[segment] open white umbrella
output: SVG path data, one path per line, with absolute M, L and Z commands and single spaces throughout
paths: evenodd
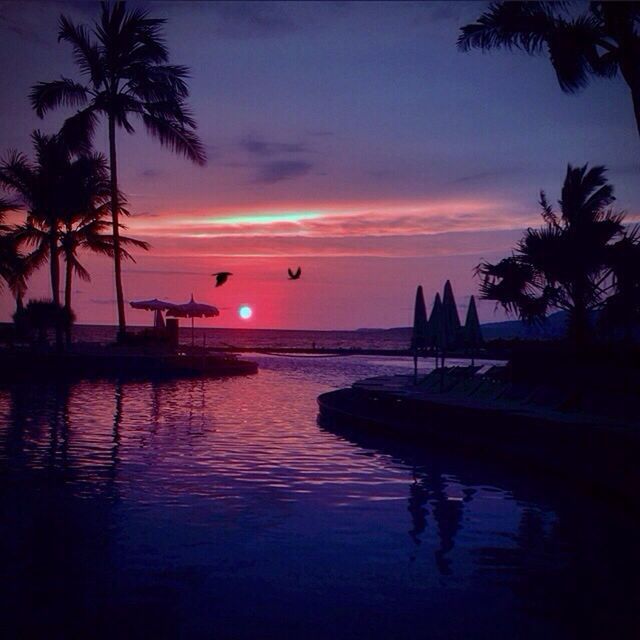
M 154 325 L 156 328 L 160 328 L 164 327 L 164 320 L 162 316 L 162 311 L 167 311 L 175 306 L 173 303 L 156 299 L 149 299 L 151 300 L 133 301 L 130 302 L 131 307 L 135 309 L 146 310 L 155 312 Z
M 194 318 L 199 317 L 214 317 L 218 316 L 220 312 L 215 306 L 196 302 L 194 299 L 193 294 L 191 294 L 191 300 L 187 303 L 180 305 L 174 305 L 168 310 L 167 315 L 174 317 L 180 317 L 191 318 L 192 336 L 192 347 L 194 344 Z

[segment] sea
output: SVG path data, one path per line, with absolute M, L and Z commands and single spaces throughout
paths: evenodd
M 145 381 L 102 380 L 9 385 L 0 389 L 0 623 L 3 638 L 74 638 L 392 640 L 637 639 L 640 635 L 640 552 L 638 515 L 602 496 L 594 497 L 573 482 L 526 468 L 432 445 L 418 446 L 352 429 L 318 424 L 317 395 L 367 376 L 411 371 L 410 358 L 370 357 L 303 358 L 246 354 L 260 364 L 259 373 L 247 377 Z M 242 332 L 215 329 L 200 333 L 213 343 L 267 345 L 386 346 L 382 333 Z M 108 336 L 102 328 L 89 330 L 90 336 Z
M 319 349 L 353 348 L 358 349 L 385 349 L 393 350 L 409 348 L 411 330 L 407 328 L 387 329 L 367 329 L 343 331 L 251 329 L 205 328 L 195 326 L 193 333 L 193 338 L 196 345 L 246 348 L 285 347 L 310 349 L 314 346 Z M 106 343 L 116 341 L 117 327 L 105 325 L 76 325 L 73 331 L 73 340 L 81 342 L 97 342 Z M 192 338 L 191 327 L 182 325 L 179 331 L 180 343 L 191 344 Z M 136 332 L 146 327 L 131 327 Z

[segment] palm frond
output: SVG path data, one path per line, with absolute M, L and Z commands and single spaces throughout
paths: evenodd
M 36 188 L 36 176 L 35 169 L 24 154 L 12 150 L 8 154 L 5 160 L 0 163 L 0 184 L 6 189 L 21 197 L 25 203 L 29 203 L 34 199 Z
M 131 246 L 147 251 L 149 250 L 151 246 L 148 242 L 140 240 L 125 236 L 120 236 L 119 238 L 121 245 Z
M 548 201 L 545 192 L 541 189 L 539 203 L 542 209 L 542 216 L 545 222 L 549 225 L 555 228 L 559 227 L 558 219 L 551 205 Z
M 21 208 L 21 204 L 19 202 L 0 197 L 0 231 L 7 231 L 3 224 L 6 218 L 6 213 L 19 210 Z
M 540 53 L 549 35 L 555 24 L 555 17 L 551 11 L 548 3 L 538 2 L 494 2 L 489 7 L 478 19 L 476 23 L 463 26 L 457 43 L 460 50 L 465 51 L 475 48 L 485 50 L 503 48 L 510 49 L 517 48 L 533 54 Z
M 33 86 L 29 96 L 32 106 L 41 119 L 48 110 L 56 108 L 62 105 L 67 106 L 80 106 L 87 103 L 88 97 L 88 91 L 86 87 L 67 78 L 61 77 L 60 79 L 48 82 L 39 82 Z
M 590 75 L 605 70 L 606 66 L 599 66 L 597 46 L 601 38 L 597 20 L 592 16 L 579 16 L 574 21 L 556 20 L 554 27 L 548 34 L 547 43 L 550 59 L 555 70 L 558 81 L 562 90 L 571 93 L 583 88 L 588 84 Z
M 139 64 L 132 65 L 123 72 L 123 77 L 126 78 L 129 91 L 144 101 L 160 101 L 177 98 L 185 98 L 190 94 L 185 79 L 189 77 L 189 68 L 179 65 L 157 65 Z
M 86 282 L 92 281 L 90 274 L 84 266 L 80 262 L 77 257 L 73 254 L 69 254 L 64 257 L 69 261 L 74 273 L 82 280 Z
M 59 135 L 69 149 L 75 152 L 86 153 L 90 153 L 92 149 L 92 141 L 98 122 L 98 117 L 94 107 L 91 105 L 86 108 L 78 112 L 65 120 Z
M 159 140 L 161 144 L 184 156 L 196 164 L 203 166 L 206 164 L 206 152 L 204 146 L 197 136 L 193 131 L 182 126 L 167 118 L 153 115 L 149 113 L 142 114 L 143 121 L 148 132 Z
M 87 28 L 83 25 L 75 25 L 70 19 L 63 15 L 59 20 L 59 26 L 58 41 L 66 41 L 72 45 L 74 61 L 83 74 L 87 75 L 91 80 L 92 84 L 96 87 L 100 86 L 104 79 L 104 71 L 99 49 L 91 40 Z

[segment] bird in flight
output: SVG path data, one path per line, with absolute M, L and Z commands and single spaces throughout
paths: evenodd
M 301 268 L 300 265 L 294 273 L 289 267 L 288 271 L 289 279 L 292 280 L 296 280 L 300 278 L 301 276 Z
M 216 277 L 216 282 L 215 287 L 219 287 L 226 283 L 229 276 L 234 275 L 230 272 L 218 272 L 216 273 L 210 274 Z

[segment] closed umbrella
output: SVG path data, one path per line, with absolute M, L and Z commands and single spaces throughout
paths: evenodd
M 428 344 L 428 324 L 427 315 L 422 286 L 418 286 L 416 293 L 414 312 L 414 321 L 411 342 L 411 350 L 413 354 L 414 362 L 414 380 L 417 381 L 417 362 L 419 354 L 427 348 Z
M 180 305 L 174 305 L 168 310 L 167 315 L 174 317 L 180 317 L 191 318 L 192 336 L 192 347 L 194 344 L 194 318 L 199 317 L 215 317 L 219 315 L 219 311 L 215 306 L 196 302 L 194 299 L 193 294 L 191 294 L 191 300 L 187 303 Z
M 444 316 L 441 298 L 439 293 L 436 293 L 429 321 L 429 335 L 431 344 L 434 348 L 435 354 L 435 366 L 438 367 L 438 361 L 439 353 L 444 347 L 445 342 L 444 321 Z
M 464 328 L 465 342 L 467 347 L 471 349 L 472 361 L 472 366 L 475 364 L 474 359 L 476 348 L 482 344 L 483 338 L 480 324 L 477 312 L 474 296 L 472 294 L 468 309 Z
M 451 283 L 447 280 L 444 287 L 444 293 L 442 301 L 443 317 L 444 345 L 444 350 L 455 349 L 458 345 L 459 337 L 461 326 Z

